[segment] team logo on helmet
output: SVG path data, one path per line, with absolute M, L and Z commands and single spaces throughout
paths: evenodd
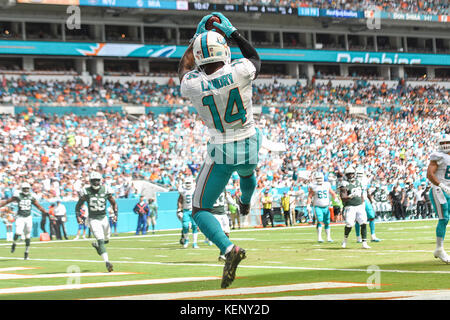
M 100 173 L 96 172 L 92 172 L 89 177 L 89 181 L 91 186 L 94 190 L 96 190 L 100 189 L 100 185 L 102 177 Z
M 195 63 L 198 67 L 206 64 L 218 62 L 223 62 L 227 64 L 231 62 L 231 52 L 229 47 L 224 37 L 218 33 L 213 31 L 208 31 L 201 34 L 195 39 L 193 47 L 193 51 Z
M 439 151 L 445 153 L 450 153 L 450 135 L 445 135 L 444 137 L 440 139 L 438 144 L 439 146 Z

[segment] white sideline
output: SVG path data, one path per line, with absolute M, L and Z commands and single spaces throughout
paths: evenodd
M 288 266 L 263 266 L 241 264 L 238 268 L 257 269 L 267 269 L 290 270 L 304 270 L 327 271 L 361 272 L 367 273 L 367 269 L 335 268 L 308 267 Z M 223 270 L 223 264 L 207 263 L 179 263 L 163 262 L 141 261 L 125 261 L 111 260 L 112 263 L 117 264 L 134 264 L 153 265 L 176 266 L 210 267 L 218 267 Z M 431 271 L 413 270 L 402 270 L 380 269 L 379 272 L 396 273 L 425 274 L 450 274 L 450 270 Z M 45 259 L 33 258 L 26 261 L 71 262 L 94 263 L 99 263 L 104 264 L 104 262 L 100 260 L 90 260 L 68 259 Z M 5 257 L 0 257 L 0 259 L 15 260 L 23 260 L 23 258 Z

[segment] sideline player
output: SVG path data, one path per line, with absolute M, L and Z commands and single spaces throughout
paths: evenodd
M 370 192 L 369 191 L 368 182 L 365 176 L 363 167 L 359 167 L 356 171 L 356 178 L 360 183 L 362 187 L 364 200 L 365 209 L 370 230 L 371 236 L 371 242 L 380 242 L 381 240 L 376 237 L 375 230 L 375 222 L 376 214 L 372 204 L 374 202 Z M 355 233 L 357 238 L 357 242 L 361 244 L 362 240 L 360 233 L 360 226 L 357 221 L 355 224 Z
M 339 188 L 340 196 L 344 205 L 344 216 L 345 220 L 344 237 L 342 244 L 342 248 L 346 248 L 348 237 L 356 221 L 359 222 L 361 228 L 362 242 L 362 246 L 365 250 L 370 248 L 366 241 L 367 233 L 367 216 L 365 209 L 364 201 L 361 183 L 356 178 L 356 172 L 354 168 L 350 166 L 345 171 L 346 180 L 343 181 Z
M 330 182 L 325 182 L 323 173 L 319 172 L 315 172 L 313 176 L 313 180 L 314 182 L 310 185 L 308 194 L 307 205 L 308 211 L 311 211 L 310 206 L 312 201 L 313 208 L 313 212 L 315 216 L 317 223 L 316 227 L 318 236 L 318 242 L 323 242 L 322 235 L 322 226 L 325 230 L 328 242 L 334 242 L 331 238 L 330 221 L 330 212 L 329 207 L 331 199 L 330 198 L 330 194 L 334 198 L 336 198 L 336 193 L 332 190 Z
M 13 210 L 8 206 L 7 206 L 1 211 L 0 212 L 0 216 L 6 228 L 6 241 L 8 242 L 12 242 L 13 240 L 13 224 L 15 220 L 14 217 Z
M 211 15 L 205 16 L 199 24 L 195 39 L 188 48 L 180 61 L 178 72 L 182 96 L 189 98 L 209 130 L 210 138 L 206 159 L 198 175 L 193 200 L 193 216 L 200 229 L 226 256 L 222 279 L 221 287 L 226 289 L 234 280 L 237 266 L 246 256 L 245 250 L 233 244 L 223 231 L 211 212 L 213 205 L 225 188 L 233 172 L 238 172 L 240 180 L 241 197 L 237 199 L 241 215 L 249 215 L 251 199 L 257 185 L 255 171 L 258 161 L 258 153 L 262 140 L 261 134 L 255 126 L 253 118 L 252 95 L 252 82 L 259 74 L 261 63 L 259 55 L 254 48 L 240 33 L 223 14 L 214 11 L 212 15 L 219 16 L 221 23 L 213 22 L 216 31 L 206 31 L 205 24 Z M 231 62 L 231 52 L 226 40 L 233 40 L 239 48 L 244 58 Z M 223 33 L 226 38 L 218 33 Z
M 16 246 L 16 242 L 20 236 L 25 238 L 25 248 L 24 259 L 28 261 L 29 255 L 29 251 L 31 239 L 32 223 L 32 217 L 31 210 L 33 205 L 43 214 L 47 215 L 48 213 L 38 202 L 35 196 L 31 191 L 31 185 L 26 182 L 21 184 L 20 191 L 16 192 L 12 197 L 0 203 L 0 208 L 12 202 L 17 202 L 18 208 L 16 215 L 16 227 L 12 245 L 11 248 L 11 254 L 15 251 Z
M 117 222 L 118 216 L 118 209 L 116 201 L 113 197 L 112 190 L 106 185 L 101 185 L 102 175 L 97 172 L 92 172 L 89 177 L 90 185 L 83 188 L 80 192 L 79 201 L 76 203 L 75 212 L 78 221 L 81 215 L 80 210 L 85 201 L 87 203 L 88 213 L 87 221 L 90 229 L 97 241 L 92 242 L 92 245 L 103 259 L 109 272 L 113 271 L 113 266 L 109 261 L 108 252 L 107 254 L 105 245 L 108 244 L 111 235 L 111 231 L 108 219 L 106 215 L 106 209 L 107 201 L 109 201 L 113 209 Z
M 447 264 L 450 263 L 450 258 L 444 249 L 444 240 L 446 233 L 446 228 L 448 223 L 450 210 L 450 135 L 447 135 L 439 141 L 439 149 L 431 154 L 429 165 L 427 171 L 427 178 L 432 184 L 429 195 L 433 207 L 439 219 L 436 229 L 436 248 L 434 252 L 434 256 Z
M 182 227 L 182 231 L 183 247 L 186 248 L 189 246 L 189 227 L 191 226 L 193 242 L 192 246 L 194 249 L 199 248 L 197 243 L 198 237 L 198 227 L 195 221 L 192 216 L 192 200 L 194 192 L 193 179 L 192 177 L 188 177 L 184 180 L 182 188 L 179 192 L 179 196 L 177 204 L 177 216 L 181 217 Z

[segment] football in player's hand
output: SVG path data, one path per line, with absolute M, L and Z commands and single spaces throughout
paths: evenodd
M 218 28 L 214 26 L 213 22 L 221 23 L 221 21 L 219 17 L 213 15 L 212 17 L 208 19 L 205 25 L 206 30 L 210 30 L 215 29 L 214 31 L 215 31 L 222 35 L 223 36 L 225 36 L 225 34 Z

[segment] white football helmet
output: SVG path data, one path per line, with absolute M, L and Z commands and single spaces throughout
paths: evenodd
M 445 153 L 450 153 L 450 135 L 446 135 L 440 139 L 438 143 L 439 147 L 439 151 Z
M 92 172 L 89 176 L 89 180 L 91 187 L 95 190 L 96 190 L 100 189 L 100 185 L 102 177 L 102 176 L 100 173 L 96 172 Z
M 192 189 L 193 185 L 193 179 L 192 177 L 188 177 L 184 180 L 183 184 L 183 188 L 186 190 L 188 190 Z
M 26 195 L 29 194 L 30 194 L 31 190 L 31 185 L 29 183 L 25 182 L 21 184 L 21 192 Z
M 208 31 L 203 33 L 196 37 L 193 46 L 193 50 L 194 58 L 196 66 L 201 66 L 205 64 L 213 63 L 218 62 L 223 62 L 228 65 L 231 61 L 231 52 L 229 47 L 224 37 L 218 33 L 214 31 Z
M 324 177 L 323 173 L 319 172 L 315 172 L 313 175 L 313 178 L 318 185 L 321 185 L 324 181 Z
M 353 182 L 356 180 L 356 173 L 355 169 L 351 166 L 350 166 L 346 168 L 344 174 L 348 181 Z

